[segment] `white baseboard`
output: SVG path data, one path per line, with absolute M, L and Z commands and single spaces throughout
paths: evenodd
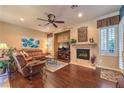
M 108 69 L 120 72 L 121 73 L 124 75 L 124 72 L 118 68 L 119 69 L 115 68 L 108 67 L 102 66 L 98 66 L 97 64 L 97 67 L 105 69 Z
M 113 68 L 104 66 L 96 65 L 96 67 L 103 68 L 103 69 L 107 69 L 117 71 L 123 74 L 124 76 L 124 71 L 118 68 Z M 86 67 L 93 69 L 97 69 L 91 66 L 80 64 L 77 63 L 73 61 L 72 63 L 72 61 L 68 64 L 73 64 Z
M 94 69 L 95 71 L 96 67 L 97 66 L 90 66 L 92 65 L 88 63 L 87 65 L 82 63 L 83 62 L 73 62 L 69 63 L 72 64 L 85 67 L 92 69 Z
M 120 70 L 116 68 L 114 68 L 104 66 L 97 65 L 97 67 L 107 69 L 118 71 Z

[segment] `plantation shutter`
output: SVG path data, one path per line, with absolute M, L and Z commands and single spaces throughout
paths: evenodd
M 106 52 L 107 50 L 107 29 L 101 29 L 101 52 Z
M 116 43 L 115 38 L 116 36 L 114 35 L 118 35 L 114 33 L 116 33 L 116 28 L 112 27 L 111 26 L 108 30 L 108 50 L 111 54 L 112 53 L 115 51 L 115 45 Z
M 123 69 L 123 46 L 124 48 L 123 44 L 124 40 L 123 41 L 124 37 L 123 39 L 124 31 L 123 33 L 124 27 L 123 29 L 123 24 L 120 24 L 119 27 L 119 67 L 122 71 Z

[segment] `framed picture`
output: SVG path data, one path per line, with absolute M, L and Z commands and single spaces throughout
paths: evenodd
M 87 29 L 89 28 L 87 27 L 81 27 L 79 28 L 78 29 L 78 42 L 87 42 L 88 40 L 88 34 L 87 36 L 88 32 Z
M 40 40 L 34 38 L 30 38 L 24 37 L 22 39 L 22 47 L 25 48 L 39 48 L 40 44 Z

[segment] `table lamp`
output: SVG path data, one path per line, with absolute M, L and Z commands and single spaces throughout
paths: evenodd
M 8 49 L 7 44 L 5 43 L 0 43 L 0 57 L 1 57 L 5 56 L 3 54 L 4 50 Z

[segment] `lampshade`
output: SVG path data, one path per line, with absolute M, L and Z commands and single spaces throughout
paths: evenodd
M 5 43 L 0 43 L 0 49 L 8 49 L 7 44 Z

